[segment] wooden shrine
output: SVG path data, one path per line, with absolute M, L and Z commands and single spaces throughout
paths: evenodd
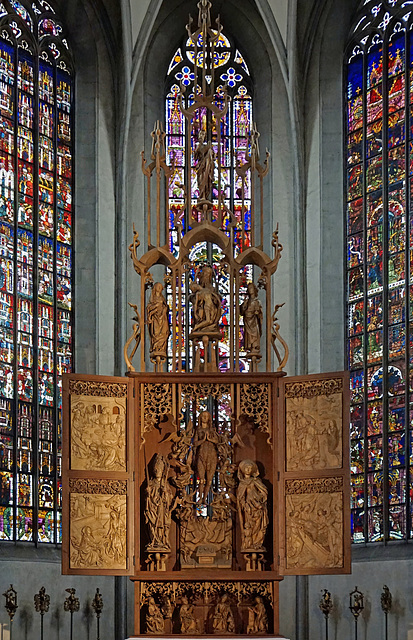
M 277 636 L 279 631 L 278 586 L 284 575 L 350 572 L 348 409 L 348 375 L 344 372 L 287 378 L 283 371 L 289 354 L 276 316 L 281 305 L 273 303 L 271 281 L 283 252 L 276 230 L 272 238 L 273 257 L 264 252 L 262 181 L 268 171 L 268 159 L 261 165 L 255 124 L 250 129 L 243 159 L 237 156 L 234 170 L 238 181 L 239 208 L 231 210 L 222 181 L 222 147 L 229 102 L 228 86 L 216 93 L 217 64 L 222 28 L 218 19 L 212 29 L 209 0 L 200 0 L 197 29 L 191 19 L 186 29 L 194 67 L 192 93 L 187 96 L 182 85 L 175 102 L 186 130 L 187 149 L 185 205 L 174 209 L 170 188 L 174 178 L 175 156 L 172 143 L 158 121 L 152 134 L 151 162 L 141 161 L 148 182 L 145 251 L 139 256 L 140 239 L 135 229 L 130 253 L 141 283 L 139 303 L 134 304 L 133 332 L 125 345 L 126 377 L 64 375 L 63 387 L 64 450 L 63 487 L 63 572 L 69 574 L 129 575 L 135 586 L 135 635 L 187 635 Z M 140 372 L 134 371 L 133 357 L 140 358 Z M 222 321 L 224 307 L 228 308 L 225 325 Z

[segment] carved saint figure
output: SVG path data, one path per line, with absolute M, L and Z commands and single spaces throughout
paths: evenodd
M 148 525 L 150 541 L 146 549 L 154 551 L 170 551 L 170 543 L 169 536 L 171 520 L 171 513 L 175 507 L 175 502 L 173 499 L 173 492 L 168 480 L 168 464 L 162 455 L 157 454 L 155 458 L 153 469 L 154 476 L 149 480 L 146 492 L 146 499 L 145 520 Z
M 181 634 L 185 634 L 198 633 L 198 628 L 197 621 L 195 617 L 194 608 L 193 604 L 189 604 L 187 596 L 182 596 L 182 602 L 179 613 L 181 628 Z
M 193 445 L 196 450 L 196 472 L 199 479 L 199 494 L 201 502 L 205 504 L 217 466 L 218 460 L 218 451 L 217 446 L 219 441 L 219 437 L 212 423 L 212 415 L 207 411 L 202 411 L 199 416 Z
M 118 563 L 122 561 L 124 553 L 125 529 L 121 517 L 121 508 L 115 505 L 108 503 L 110 509 L 109 520 L 105 542 L 105 550 L 108 556 L 113 557 L 116 563 Z
M 235 625 L 234 618 L 229 605 L 227 593 L 226 595 L 225 593 L 215 607 L 213 618 L 213 633 L 217 634 L 224 633 L 222 634 L 235 633 Z
M 204 265 L 198 275 L 198 283 L 191 283 L 190 287 L 191 291 L 190 300 L 193 306 L 193 310 L 194 324 L 192 332 L 204 335 L 219 334 L 219 322 L 221 315 L 221 306 L 222 298 L 215 289 L 213 283 L 213 271 L 212 267 L 208 265 Z
M 149 634 L 158 634 L 163 635 L 165 628 L 165 623 L 161 611 L 159 607 L 156 603 L 153 597 L 150 597 L 148 601 L 148 609 L 146 617 L 146 632 Z
M 239 463 L 238 473 L 239 483 L 237 491 L 237 505 L 240 523 L 242 551 L 264 551 L 263 543 L 269 521 L 267 503 L 267 497 L 268 491 L 259 477 L 259 473 L 258 468 L 255 462 L 251 460 L 244 460 Z
M 247 630 L 247 634 L 264 634 L 268 632 L 268 619 L 265 607 L 263 600 L 260 596 L 256 596 L 254 606 L 249 607 L 249 617 Z
M 195 149 L 194 156 L 197 163 L 196 169 L 198 189 L 199 193 L 198 200 L 210 200 L 212 193 L 212 189 L 215 161 L 215 155 L 211 145 L 212 144 L 205 141 L 206 132 L 204 130 L 200 130 L 198 136 L 198 144 Z
M 84 526 L 81 530 L 81 537 L 79 541 L 73 536 L 71 538 L 71 544 L 78 554 L 73 554 L 74 559 L 77 566 L 92 567 L 97 567 L 101 565 L 103 561 L 102 554 L 101 539 L 95 537 L 91 527 L 89 526 Z
M 261 303 L 258 298 L 258 291 L 256 286 L 253 282 L 249 282 L 247 288 L 247 296 L 240 306 L 240 313 L 244 320 L 244 332 L 245 330 L 244 346 L 246 351 L 252 354 L 260 354 L 260 341 L 262 333 L 263 312 Z
M 146 308 L 147 321 L 150 338 L 150 354 L 152 359 L 158 357 L 166 359 L 167 343 L 170 332 L 168 312 L 168 306 L 162 293 L 163 287 L 162 283 L 156 282 L 153 287 L 149 302 Z

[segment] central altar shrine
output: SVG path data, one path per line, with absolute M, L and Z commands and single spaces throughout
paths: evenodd
M 177 127 L 167 134 L 158 120 L 152 133 L 151 162 L 142 157 L 142 168 L 147 180 L 146 247 L 140 256 L 141 239 L 134 228 L 130 254 L 141 284 L 138 302 L 133 302 L 133 328 L 123 351 L 128 372 L 125 377 L 66 375 L 63 384 L 64 445 L 63 572 L 71 574 L 129 575 L 135 586 L 135 636 L 279 636 L 278 586 L 284 575 L 350 572 L 348 424 L 348 376 L 344 372 L 287 378 L 284 372 L 289 350 L 281 335 L 278 313 L 283 303 L 274 303 L 272 281 L 283 251 L 277 227 L 270 242 L 272 256 L 264 251 L 264 203 L 262 183 L 269 170 L 269 152 L 261 163 L 255 123 L 239 137 L 231 162 L 237 197 L 228 197 L 228 171 L 224 161 L 228 139 L 230 101 L 238 101 L 238 114 L 248 99 L 244 91 L 233 94 L 227 85 L 217 85 L 219 68 L 230 49 L 218 18 L 212 28 L 209 0 L 200 0 L 197 27 L 189 19 L 186 56 L 194 64 L 190 87 L 180 84 L 171 99 Z M 173 197 L 177 186 L 183 195 L 179 202 Z M 140 361 L 140 372 L 135 371 L 134 358 Z M 184 147 L 186 160 L 177 160 Z

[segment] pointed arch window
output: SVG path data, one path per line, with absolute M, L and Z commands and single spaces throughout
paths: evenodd
M 347 195 L 347 349 L 351 383 L 352 530 L 354 542 L 409 539 L 413 532 L 411 494 L 413 484 L 412 469 L 413 350 L 412 345 L 413 293 L 412 269 L 413 225 L 412 207 L 413 185 L 413 43 L 411 3 L 390 0 L 383 2 L 363 1 L 351 35 L 347 55 L 346 135 L 347 155 L 346 191 Z
M 241 51 L 222 30 L 215 32 L 213 77 L 208 75 L 205 81 L 216 87 L 214 100 L 217 107 L 222 108 L 224 104 L 223 92 L 225 85 L 230 99 L 229 108 L 222 122 L 220 137 L 214 126 L 214 117 L 205 109 L 198 109 L 189 140 L 184 116 L 178 106 L 182 96 L 184 107 L 194 104 L 194 41 L 187 37 L 172 57 L 167 73 L 165 110 L 166 130 L 166 161 L 174 170 L 169 182 L 170 213 L 169 222 L 169 250 L 176 255 L 178 251 L 179 240 L 188 228 L 188 223 L 185 213 L 187 196 L 191 198 L 192 206 L 201 195 L 197 181 L 197 168 L 199 160 L 196 156 L 196 150 L 200 137 L 208 128 L 206 118 L 212 117 L 212 147 L 216 158 L 220 155 L 221 176 L 215 171 L 211 197 L 214 205 L 214 217 L 218 209 L 218 181 L 225 192 L 225 209 L 224 222 L 229 237 L 229 226 L 235 227 L 236 254 L 251 245 L 251 199 L 253 195 L 250 171 L 246 174 L 244 183 L 236 168 L 244 163 L 246 154 L 250 149 L 250 136 L 253 126 L 253 84 L 247 63 Z M 229 289 L 223 299 L 223 311 L 220 328 L 222 337 L 219 349 L 219 366 L 222 371 L 231 369 L 231 338 L 229 331 L 231 308 Z M 219 265 L 223 256 L 219 247 L 205 241 L 197 244 L 189 258 L 196 262 L 208 261 L 213 265 L 217 278 L 223 285 Z M 183 341 L 180 361 L 183 371 L 190 358 L 188 342 Z M 241 290 L 246 289 L 246 284 L 252 280 L 252 267 L 245 267 Z M 203 45 L 201 32 L 198 43 L 198 67 L 203 68 Z M 241 369 L 248 369 L 248 363 L 240 352 Z M 182 314 L 189 312 L 185 307 L 185 296 L 182 296 Z M 169 286 L 169 306 L 175 306 Z M 235 338 L 243 345 L 242 326 L 241 335 Z
M 72 370 L 72 216 L 73 66 L 64 30 L 51 4 L 43 0 L 1 0 L 0 5 L 0 540 L 57 543 L 61 541 L 61 493 L 60 480 L 61 458 L 61 375 Z

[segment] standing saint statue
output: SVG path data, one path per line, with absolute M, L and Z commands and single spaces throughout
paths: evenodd
M 150 339 L 150 356 L 152 361 L 157 363 L 161 360 L 165 360 L 167 355 L 167 344 L 170 332 L 169 319 L 169 309 L 164 296 L 162 293 L 163 287 L 162 283 L 156 282 L 153 286 L 149 302 L 146 308 L 146 316 Z
M 236 496 L 241 532 L 241 551 L 265 551 L 263 544 L 267 528 L 269 521 L 267 503 L 268 490 L 259 477 L 259 473 L 257 465 L 254 461 L 246 459 L 239 463 L 238 472 L 239 483 Z
M 196 167 L 198 190 L 199 194 L 197 199 L 201 201 L 205 200 L 209 201 L 212 196 L 212 187 L 214 174 L 215 160 L 215 155 L 211 143 L 205 141 L 206 131 L 204 130 L 200 130 L 198 136 L 198 144 L 194 152 L 194 157 L 197 164 Z
M 247 286 L 247 296 L 240 306 L 240 314 L 244 320 L 244 346 L 246 351 L 252 355 L 260 355 L 260 341 L 262 333 L 263 312 L 261 303 L 258 298 L 258 291 L 256 285 L 251 281 Z
M 199 480 L 199 494 L 201 503 L 205 504 L 216 470 L 218 461 L 218 447 L 219 437 L 212 423 L 212 417 L 209 411 L 204 411 L 200 413 L 194 439 L 193 445 L 196 450 L 196 473 Z
M 168 480 L 168 464 L 162 455 L 157 454 L 155 458 L 153 469 L 154 476 L 149 481 L 146 490 L 146 497 L 145 520 L 148 526 L 150 541 L 146 548 L 149 551 L 158 551 L 169 552 L 171 549 L 169 536 L 170 532 L 171 518 L 171 514 L 176 505 L 176 500 L 173 499 L 173 492 Z
M 193 314 L 194 322 L 191 335 L 197 334 L 201 336 L 207 336 L 220 337 L 219 325 L 222 309 L 221 307 L 222 299 L 220 295 L 215 289 L 213 282 L 213 268 L 209 265 L 203 265 L 198 275 L 198 283 L 191 283 L 190 287 L 191 291 L 190 300 L 193 305 Z
M 219 602 L 216 604 L 213 616 L 213 621 L 212 625 L 214 634 L 227 634 L 235 632 L 235 626 L 234 617 L 230 608 L 228 600 L 228 595 L 224 594 Z

